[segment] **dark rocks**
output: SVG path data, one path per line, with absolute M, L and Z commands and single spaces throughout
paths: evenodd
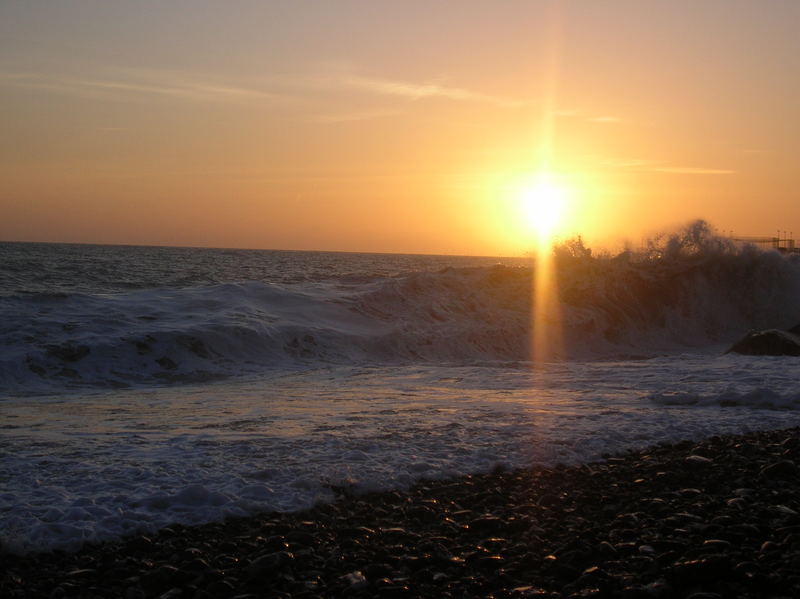
M 787 460 L 783 460 L 778 462 L 772 463 L 762 468 L 759 474 L 761 478 L 771 480 L 779 480 L 797 477 L 798 473 L 798 467 L 793 461 Z
M 150 537 L 142 535 L 143 536 L 134 537 L 130 540 L 128 544 L 130 548 L 136 551 L 147 551 L 153 547 L 153 543 Z
M 776 329 L 768 329 L 759 331 L 750 331 L 741 339 L 733 344 L 725 353 L 737 353 L 747 355 L 764 355 L 779 356 L 783 355 L 800 356 L 800 334 Z M 790 330 L 795 331 L 800 325 Z
M 281 551 L 259 556 L 250 565 L 248 569 L 248 576 L 252 579 L 260 579 L 276 575 L 290 563 L 294 560 L 294 555 L 286 551 Z
M 703 468 L 709 466 L 713 463 L 713 460 L 700 455 L 693 454 L 688 456 L 684 459 L 684 464 L 690 467 L 697 468 Z
M 487 515 L 471 520 L 469 524 L 470 529 L 480 534 L 502 534 L 504 527 L 504 521 L 500 518 L 491 515 Z
M 313 546 L 316 541 L 315 535 L 310 532 L 300 531 L 291 531 L 286 536 L 286 540 L 288 543 L 307 547 Z
M 6 555 L 0 573 L 0 597 L 123 597 L 131 599 L 286 597 L 621 597 L 635 598 L 800 597 L 800 476 L 791 452 L 800 446 L 797 429 L 660 446 L 580 467 L 493 472 L 446 481 L 425 481 L 404 493 L 344 494 L 339 501 L 298 514 L 267 514 L 196 527 L 172 526 L 153 536 L 136 536 L 122 542 L 88 547 L 76 554 Z
M 732 567 L 731 560 L 726 555 L 718 554 L 714 554 L 707 557 L 695 560 L 677 562 L 667 572 L 667 580 L 674 586 L 682 587 L 696 585 L 696 584 L 720 579 L 730 574 Z

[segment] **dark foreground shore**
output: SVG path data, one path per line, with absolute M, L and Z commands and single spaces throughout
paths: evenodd
M 580 467 L 502 472 L 419 484 L 406 493 L 395 492 L 354 496 L 298 514 L 272 514 L 197 527 L 171 527 L 156 535 L 90 547 L 77 554 L 2 555 L 1 597 L 243 598 L 248 597 L 695 597 L 799 597 L 800 588 L 800 428 L 652 447 Z

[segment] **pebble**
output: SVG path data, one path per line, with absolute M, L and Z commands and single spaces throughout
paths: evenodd
M 344 575 L 341 577 L 350 587 L 355 588 L 361 588 L 367 586 L 367 580 L 361 571 L 355 571 Z
M 783 460 L 778 462 L 772 463 L 764 467 L 760 472 L 760 477 L 771 480 L 778 480 L 796 477 L 798 473 L 798 469 L 795 463 L 790 460 Z
M 712 464 L 714 460 L 699 455 L 693 454 L 688 456 L 684 459 L 684 463 L 688 465 L 695 466 L 707 466 Z

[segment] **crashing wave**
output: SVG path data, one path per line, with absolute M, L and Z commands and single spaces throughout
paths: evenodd
M 466 267 L 348 281 L 344 284 L 275 284 L 253 281 L 184 288 L 164 288 L 105 294 L 33 294 L 0 298 L 0 384 L 11 392 L 39 392 L 91 386 L 113 387 L 202 381 L 277 367 L 329 364 L 426 362 L 468 364 L 529 360 L 533 266 L 525 267 L 496 266 Z M 641 251 L 626 251 L 616 255 L 594 255 L 577 238 L 557 247 L 554 255 L 564 341 L 559 359 L 582 359 L 647 356 L 730 342 L 750 328 L 787 328 L 800 320 L 800 259 L 717 238 L 705 222 L 698 221 L 672 234 L 653 238 Z

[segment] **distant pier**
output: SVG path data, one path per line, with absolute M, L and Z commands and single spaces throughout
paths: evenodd
M 774 249 L 782 253 L 800 253 L 800 248 L 792 237 L 785 235 L 771 237 L 769 236 L 729 236 L 730 239 L 736 242 L 749 243 L 767 249 Z

